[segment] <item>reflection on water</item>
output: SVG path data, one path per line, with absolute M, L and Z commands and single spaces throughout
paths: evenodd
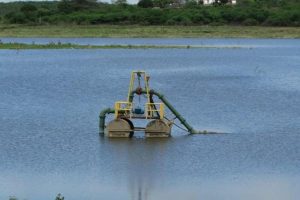
M 297 199 L 300 195 L 298 189 L 300 185 L 299 169 L 300 165 L 300 106 L 300 71 L 299 64 L 300 40 L 244 40 L 211 40 L 216 44 L 246 44 L 257 45 L 254 49 L 132 49 L 74 50 L 0 50 L 0 199 L 7 199 L 11 195 L 30 200 L 53 199 L 60 192 L 68 199 L 112 199 L 152 200 L 165 199 L 289 199 Z M 195 129 L 207 129 L 225 132 L 228 134 L 210 135 L 189 135 L 174 126 L 172 131 L 173 137 L 166 139 L 145 139 L 141 132 L 131 139 L 112 139 L 100 137 L 98 133 L 98 116 L 101 109 L 112 106 L 114 101 L 125 99 L 130 71 L 141 68 L 151 74 L 151 86 L 164 94 Z M 201 40 L 178 39 L 166 42 L 201 42 Z M 138 42 L 148 43 L 153 41 L 140 39 Z M 139 127 L 144 122 L 136 122 Z M 268 48 L 259 47 L 267 44 Z
M 125 174 L 127 181 L 127 185 L 130 196 L 130 199 L 136 199 L 134 200 L 144 199 L 148 199 L 148 195 L 151 191 L 153 189 L 160 186 L 165 178 L 163 174 L 166 174 L 164 167 L 166 165 L 167 147 L 166 143 L 170 143 L 172 139 L 164 138 L 152 138 L 147 140 L 140 138 L 127 139 L 107 138 L 102 138 L 101 141 L 103 145 L 102 148 L 110 152 L 110 160 L 114 160 L 116 164 L 115 166 L 111 166 L 114 173 L 125 170 Z

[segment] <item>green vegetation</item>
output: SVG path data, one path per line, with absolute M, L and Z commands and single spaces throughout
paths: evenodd
M 0 43 L 0 49 L 14 49 L 18 50 L 23 49 L 138 49 L 169 48 L 187 48 L 185 49 L 194 48 L 216 48 L 220 49 L 227 48 L 250 48 L 252 47 L 236 46 L 220 46 L 198 45 L 82 45 L 67 43 L 62 43 L 58 42 L 60 43 L 39 44 L 34 44 L 14 43 Z
M 137 5 L 130 5 L 126 4 L 126 0 L 115 0 L 113 4 L 101 3 L 94 0 L 60 0 L 62 1 L 44 2 L 22 2 L 0 3 L 0 37 L 236 37 L 251 38 L 255 37 L 266 38 L 300 38 L 300 0 L 237 0 L 238 4 L 233 6 L 225 3 L 229 0 L 221 0 L 217 3 L 213 5 L 207 6 L 202 5 L 201 1 L 193 0 L 140 0 Z
M 151 26 L 129 25 L 52 25 L 33 26 L 23 25 L 0 25 L 0 37 L 141 37 L 145 38 L 150 37 L 193 37 L 204 37 L 208 38 L 213 37 L 233 37 L 252 38 L 256 37 L 263 38 L 300 38 L 300 27 L 272 27 L 254 26 L 256 27 L 248 26 Z
M 220 0 L 219 3 L 209 6 L 202 5 L 201 1 L 189 0 L 184 1 L 180 0 L 142 0 L 136 5 L 130 5 L 126 4 L 126 0 L 116 0 L 114 4 L 99 3 L 94 0 L 64 0 L 57 2 L 26 2 L 0 3 L 0 18 L 2 24 L 56 25 L 62 24 L 91 25 L 109 24 L 126 25 L 180 25 L 184 26 L 195 25 L 230 25 L 261 26 L 300 26 L 300 0 L 237 0 L 238 4 L 234 5 L 226 4 L 227 0 Z

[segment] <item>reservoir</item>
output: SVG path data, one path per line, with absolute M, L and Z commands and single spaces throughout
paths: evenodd
M 195 45 L 213 45 L 215 48 L 113 49 L 63 49 L 23 50 L 0 50 L 0 199 L 7 199 L 11 196 L 29 200 L 53 200 L 59 192 L 68 200 L 92 200 L 101 199 L 114 200 L 215 199 L 238 200 L 243 199 L 284 200 L 295 200 L 299 198 L 300 178 L 300 39 L 170 39 L 72 38 L 2 38 L 1 42 L 44 43 L 53 42 L 106 45 L 114 44 Z M 151 75 L 151 88 L 161 92 L 195 129 L 217 131 L 221 134 L 207 135 L 188 135 L 184 130 L 172 127 L 172 138 L 144 138 L 143 134 L 137 134 L 131 139 L 111 139 L 99 136 L 98 130 L 99 112 L 106 107 L 113 107 L 113 102 L 126 99 L 131 70 L 145 70 Z

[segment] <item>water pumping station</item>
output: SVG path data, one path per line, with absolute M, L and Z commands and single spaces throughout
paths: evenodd
M 126 101 L 116 101 L 113 108 L 107 108 L 101 111 L 99 118 L 99 131 L 101 135 L 106 135 L 109 137 L 132 137 L 135 131 L 144 131 L 146 137 L 167 137 L 171 136 L 171 130 L 173 125 L 179 126 L 173 122 L 178 119 L 185 128 L 185 130 L 191 134 L 205 134 L 209 132 L 205 131 L 198 131 L 194 129 L 170 103 L 164 96 L 164 95 L 150 88 L 149 85 L 150 76 L 144 71 L 133 71 L 131 75 L 127 99 Z M 141 127 L 135 127 L 132 121 L 136 119 L 148 120 L 145 128 Z M 175 117 L 169 120 L 165 115 L 165 109 L 168 108 Z M 114 114 L 114 119 L 106 125 L 105 120 L 107 114 Z M 160 101 L 154 103 L 154 96 L 156 96 Z M 140 105 L 143 97 L 145 103 L 143 107 Z M 134 98 L 138 98 L 138 104 L 134 104 Z

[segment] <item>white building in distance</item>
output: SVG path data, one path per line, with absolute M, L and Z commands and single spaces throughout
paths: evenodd
M 220 0 L 203 0 L 203 4 L 206 5 L 210 5 Z M 233 5 L 237 3 L 237 1 L 235 0 L 228 0 L 228 4 L 233 4 Z

